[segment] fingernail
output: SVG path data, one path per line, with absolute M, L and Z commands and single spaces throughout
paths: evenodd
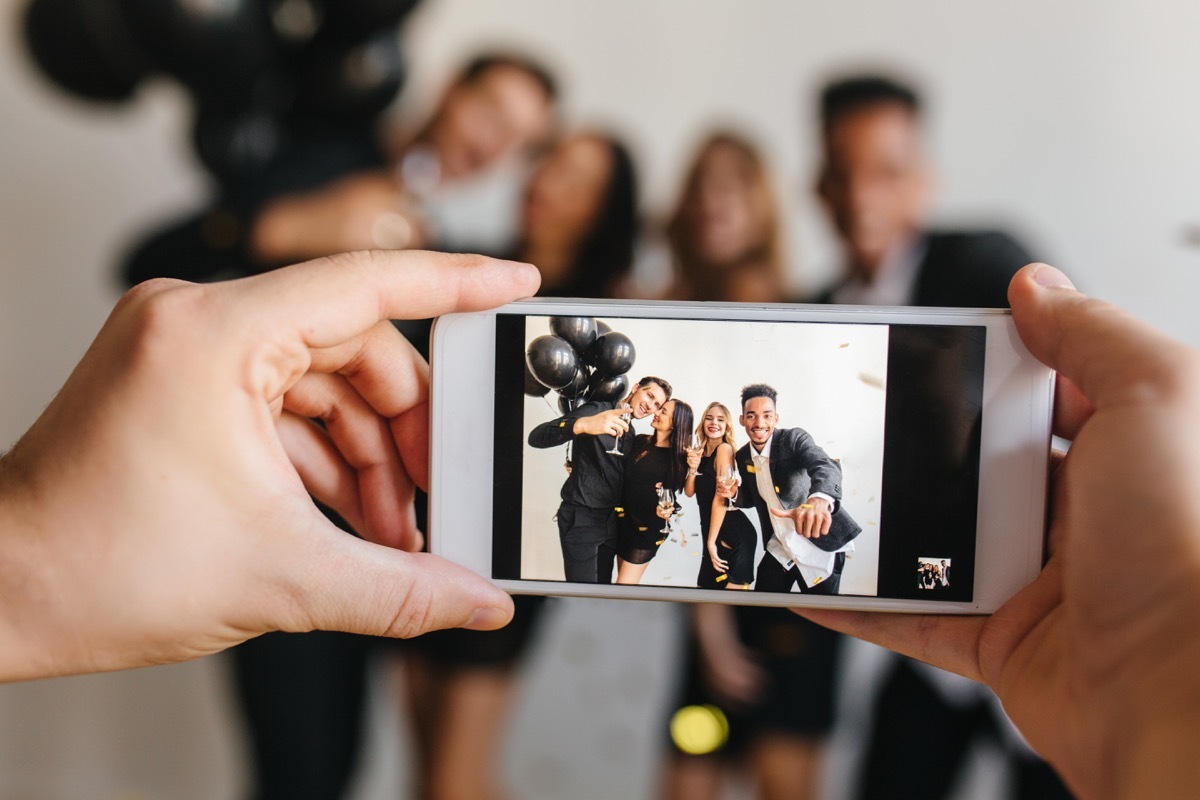
M 1031 276 L 1034 282 L 1044 287 L 1074 288 L 1073 284 L 1067 276 L 1059 270 L 1051 266 L 1044 264 L 1040 264 L 1035 267 Z
M 504 626 L 509 620 L 509 614 L 501 609 L 493 607 L 483 607 L 476 609 L 469 621 L 462 627 L 472 630 L 493 630 Z

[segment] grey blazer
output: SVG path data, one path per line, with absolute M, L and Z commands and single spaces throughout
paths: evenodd
M 813 493 L 823 493 L 835 499 L 829 534 L 811 540 L 820 548 L 829 552 L 837 551 L 859 535 L 862 529 L 842 507 L 841 466 L 828 456 L 807 432 L 800 428 L 777 428 L 772 435 L 770 466 L 775 490 L 784 508 L 792 509 L 807 501 Z M 760 518 L 764 540 L 768 540 L 772 534 L 771 516 L 765 501 L 759 496 L 751 446 L 748 442 L 735 455 L 742 481 L 736 504 L 745 508 L 755 507 Z

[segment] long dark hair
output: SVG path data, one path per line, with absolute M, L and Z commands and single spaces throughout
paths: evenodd
M 694 415 L 691 406 L 681 400 L 676 399 L 672 417 L 672 427 L 669 438 L 669 448 L 671 455 L 669 471 L 664 485 L 677 492 L 683 488 L 686 479 L 687 465 L 687 450 L 692 436 Z
M 575 262 L 565 283 L 554 291 L 561 296 L 595 298 L 611 297 L 615 288 L 629 272 L 633 264 L 635 242 L 638 231 L 636 170 L 629 149 L 613 134 L 590 131 L 586 133 L 607 145 L 612 158 L 612 169 L 599 212 L 588 234 L 581 244 Z

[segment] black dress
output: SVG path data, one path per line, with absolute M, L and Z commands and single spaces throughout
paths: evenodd
M 707 551 L 707 541 L 710 524 L 712 507 L 716 494 L 716 477 L 715 462 L 716 448 L 713 453 L 702 457 L 698 469 L 699 474 L 694 478 L 694 487 L 700 522 L 702 553 L 697 580 L 697 587 L 711 589 L 721 588 L 722 584 L 717 582 L 718 573 L 713 566 Z
M 757 535 L 751 522 L 743 511 L 730 509 L 726 513 L 718 539 L 718 548 L 722 557 L 729 565 L 725 574 L 718 572 L 713 565 L 707 546 L 711 517 L 711 512 L 716 493 L 715 448 L 712 455 L 702 457 L 694 484 L 700 519 L 702 540 L 702 554 L 697 579 L 697 587 L 707 589 L 725 588 L 728 581 L 738 585 L 748 585 L 753 582 L 754 576 Z
M 621 509 L 618 513 L 619 526 L 617 547 L 618 555 L 627 563 L 644 564 L 651 560 L 667 536 L 662 531 L 666 522 L 656 514 L 658 503 L 657 484 L 670 485 L 671 448 L 655 446 L 653 435 L 637 436 L 629 454 L 624 476 Z

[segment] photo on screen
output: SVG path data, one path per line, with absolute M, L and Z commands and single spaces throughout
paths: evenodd
M 926 599 L 969 600 L 972 592 L 985 330 L 980 327 L 679 319 L 595 318 L 501 315 L 497 319 L 496 440 L 493 563 L 496 577 L 536 581 L 562 581 Z M 719 439 L 728 443 L 733 469 L 717 476 L 714 460 L 702 460 L 689 482 L 687 454 L 710 451 Z M 912 564 L 938 563 L 937 593 L 912 580 Z M 627 421 L 631 434 L 612 436 L 611 419 Z M 950 561 L 947 554 L 954 553 L 955 582 L 947 581 Z

